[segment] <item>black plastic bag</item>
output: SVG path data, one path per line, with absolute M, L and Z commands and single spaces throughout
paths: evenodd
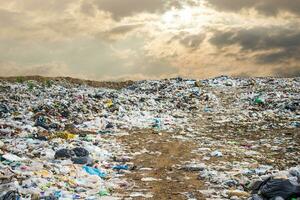
M 298 196 L 300 196 L 300 186 L 292 184 L 288 179 L 275 179 L 269 178 L 264 181 L 259 183 L 253 190 L 253 194 L 258 194 L 264 199 L 273 199 L 277 197 L 281 197 L 285 200 L 289 200 L 293 197 Z M 259 199 L 257 195 L 253 195 L 252 199 L 257 200 L 255 199 Z
M 89 155 L 89 152 L 85 149 L 81 147 L 77 147 L 73 149 L 73 151 L 77 157 L 85 157 Z
M 60 158 L 65 158 L 63 159 L 68 158 L 66 159 L 71 158 L 74 156 L 75 156 L 75 155 L 74 151 L 67 149 L 61 149 L 55 152 L 55 159 Z
M 20 200 L 20 196 L 18 192 L 16 191 L 8 191 L 4 196 L 0 197 L 0 200 Z

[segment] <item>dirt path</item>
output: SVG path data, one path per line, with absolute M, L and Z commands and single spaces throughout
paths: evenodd
M 126 175 L 127 180 L 135 184 L 133 187 L 126 191 L 121 191 L 125 193 L 125 197 L 131 197 L 134 199 L 145 199 L 147 196 L 150 199 L 199 199 L 197 200 L 205 199 L 198 190 L 203 189 L 203 183 L 197 179 L 198 173 L 196 172 L 188 172 L 181 169 L 178 165 L 197 157 L 198 156 L 191 152 L 195 147 L 197 145 L 189 141 L 183 141 L 172 138 L 172 134 L 166 133 L 156 134 L 149 130 L 143 130 L 132 133 L 130 137 L 124 136 L 119 138 L 120 142 L 127 147 L 129 155 L 139 154 L 134 157 L 133 163 L 137 167 L 132 172 Z
M 155 133 L 151 130 L 146 130 L 132 131 L 127 135 L 118 137 L 119 142 L 125 147 L 127 155 L 132 156 L 135 169 L 124 175 L 131 186 L 121 191 L 116 191 L 126 199 L 157 199 L 200 200 L 205 199 L 204 194 L 214 200 L 214 192 L 219 193 L 238 187 L 236 186 L 232 188 L 223 186 L 220 188 L 214 180 L 212 184 L 206 184 L 211 181 L 205 178 L 199 179 L 199 171 L 191 172 L 180 169 L 187 163 L 204 163 L 206 169 L 211 169 L 223 176 L 218 181 L 223 182 L 227 180 L 235 179 L 240 182 L 244 181 L 238 176 L 231 176 L 231 174 L 235 174 L 237 170 L 248 169 L 255 169 L 265 165 L 271 166 L 275 169 L 285 169 L 296 165 L 299 161 L 299 131 L 296 129 L 264 131 L 256 131 L 252 132 L 245 130 L 238 131 L 238 130 L 224 128 L 216 130 L 212 127 L 204 127 L 212 132 L 203 133 L 196 135 L 183 135 L 179 133 Z M 210 153 L 216 150 L 222 152 L 223 156 L 219 157 L 210 156 Z M 250 159 L 253 164 L 244 164 Z M 243 199 L 247 199 L 248 195 L 244 194 Z M 197 131 L 201 127 L 195 127 Z M 247 154 L 250 152 L 254 154 Z

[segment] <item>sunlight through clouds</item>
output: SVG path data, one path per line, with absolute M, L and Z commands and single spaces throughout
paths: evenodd
M 80 77 L 84 71 L 85 76 L 94 79 L 117 79 L 121 77 L 146 77 L 151 78 L 177 76 L 209 77 L 222 74 L 233 75 L 245 74 L 252 76 L 280 75 L 280 68 L 287 68 L 289 73 L 281 73 L 285 76 L 296 76 L 300 65 L 300 57 L 292 52 L 299 52 L 298 39 L 300 32 L 299 3 L 292 1 L 287 1 L 284 5 L 281 1 L 233 0 L 235 1 L 207 0 L 94 0 L 89 1 L 77 0 L 55 0 L 41 3 L 37 0 L 30 0 L 21 2 L 0 0 L 0 54 L 0 68 L 2 72 L 1 76 L 7 75 L 4 71 L 9 66 L 26 69 L 31 73 L 35 73 L 54 76 L 59 66 L 64 66 L 66 75 Z M 42 65 L 46 65 L 48 70 L 33 70 Z M 48 63 L 61 63 L 54 66 Z

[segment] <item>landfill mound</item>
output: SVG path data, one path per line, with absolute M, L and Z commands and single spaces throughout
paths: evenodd
M 242 199 L 262 200 L 275 199 L 300 200 L 300 78 L 235 78 L 222 76 L 205 80 L 195 80 L 179 78 L 116 83 L 93 82 L 67 78 L 20 77 L 0 79 L 0 200 L 31 199 L 89 199 L 209 199 L 213 200 L 224 199 L 238 200 Z
M 15 82 L 21 83 L 27 81 L 36 81 L 45 85 L 49 85 L 52 82 L 66 82 L 74 84 L 82 85 L 86 85 L 94 87 L 102 87 L 114 89 L 120 89 L 124 87 L 126 87 L 134 83 L 133 81 L 109 81 L 103 82 L 105 81 L 99 81 L 85 80 L 76 78 L 68 77 L 51 77 L 33 76 L 21 76 L 17 77 L 0 77 L 0 80 L 14 83 Z

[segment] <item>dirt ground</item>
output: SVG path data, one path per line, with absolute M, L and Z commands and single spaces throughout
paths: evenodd
M 251 160 L 255 163 L 263 165 L 268 164 L 280 169 L 286 169 L 287 167 L 294 166 L 298 159 L 300 153 L 299 149 L 300 139 L 298 129 L 284 130 L 286 129 L 278 130 L 254 132 L 243 130 L 244 134 L 223 127 L 217 131 L 212 128 L 210 133 L 204 133 L 197 135 L 188 136 L 179 132 L 176 133 L 156 132 L 152 130 L 135 130 L 130 133 L 130 137 L 126 136 L 119 136 L 118 141 L 125 146 L 128 155 L 133 155 L 134 169 L 124 175 L 128 183 L 133 183 L 131 187 L 118 191 L 123 197 L 136 200 L 143 199 L 177 199 L 175 200 L 192 199 L 203 200 L 207 198 L 200 192 L 208 189 L 204 180 L 199 180 L 199 171 L 190 172 L 181 168 L 184 164 L 193 161 L 204 162 L 208 168 L 221 165 L 224 163 L 230 163 L 241 162 Z M 198 153 L 196 150 L 200 148 L 217 148 L 225 154 L 220 158 L 212 158 L 207 161 L 203 161 L 203 155 L 208 155 L 210 151 Z M 263 156 L 245 156 L 248 146 L 268 138 L 268 145 L 263 144 L 257 151 Z M 276 145 L 276 138 L 288 138 L 280 145 L 284 151 L 272 150 L 272 145 Z M 235 145 L 227 141 L 236 141 Z M 295 145 L 289 146 L 290 141 Z M 286 150 L 292 152 L 287 154 Z M 210 144 L 209 141 L 217 144 Z M 136 197 L 132 194 L 138 194 Z M 201 126 L 206 126 L 202 123 Z M 146 196 L 139 196 L 143 194 Z
M 181 169 L 178 165 L 186 161 L 188 161 L 197 157 L 197 155 L 191 152 L 196 146 L 195 142 L 187 141 L 182 141 L 171 138 L 172 134 L 168 133 L 162 133 L 158 134 L 150 130 L 143 130 L 134 132 L 131 137 L 125 136 L 119 138 L 120 142 L 125 145 L 130 153 L 143 152 L 135 157 L 133 161 L 136 167 L 136 169 L 126 175 L 129 182 L 134 182 L 135 186 L 125 192 L 125 197 L 130 195 L 133 192 L 140 192 L 145 193 L 149 192 L 154 196 L 149 199 L 176 199 L 181 200 L 189 198 L 201 199 L 205 199 L 199 191 L 203 187 L 203 183 L 197 179 L 198 174 L 195 172 L 188 172 Z M 143 181 L 144 177 L 149 177 L 153 178 L 153 181 Z M 146 199 L 143 197 L 136 197 L 135 199 Z M 147 170 L 144 168 L 149 168 L 152 170 Z

